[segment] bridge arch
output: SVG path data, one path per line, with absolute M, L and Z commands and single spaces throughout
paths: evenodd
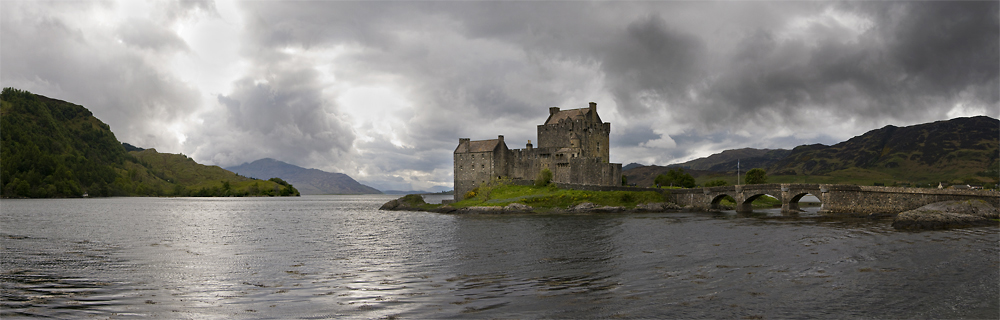
M 721 201 L 728 197 L 729 198 L 734 202 L 734 204 L 738 205 L 738 202 L 737 202 L 735 197 L 726 193 L 720 193 L 715 196 L 715 197 L 711 199 L 710 203 L 709 208 L 713 210 L 720 210 L 722 209 L 721 205 Z
M 818 192 L 814 191 L 810 191 L 799 191 L 790 197 L 786 205 L 783 209 L 783 212 L 790 213 L 795 213 L 804 211 L 800 208 L 799 201 L 806 196 L 813 196 L 817 198 L 822 207 L 823 200 L 819 194 L 813 194 Z
M 761 198 L 767 196 L 776 199 L 780 202 L 782 202 L 782 197 L 781 193 L 770 191 L 772 192 L 764 191 L 758 191 L 749 193 L 751 195 L 747 197 L 739 204 L 738 209 L 741 212 L 746 212 L 748 213 L 753 211 L 753 202 Z M 777 193 L 773 194 L 770 193 Z

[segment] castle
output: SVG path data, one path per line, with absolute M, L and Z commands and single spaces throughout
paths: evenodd
M 467 138 L 460 138 L 458 146 L 454 152 L 455 201 L 462 200 L 467 192 L 494 178 L 508 178 L 518 180 L 534 180 L 545 167 L 553 173 L 553 182 L 588 185 L 617 186 L 621 184 L 622 168 L 621 163 L 609 163 L 609 145 L 610 123 L 602 122 L 597 112 L 597 104 L 591 101 L 588 108 L 565 110 L 555 107 L 549 108 L 549 115 L 544 124 L 537 126 L 537 148 L 532 145 L 530 139 L 524 149 L 508 149 L 501 134 L 497 139 L 473 141 Z

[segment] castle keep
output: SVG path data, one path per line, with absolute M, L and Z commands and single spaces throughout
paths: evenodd
M 508 149 L 501 134 L 497 139 L 473 141 L 467 138 L 459 138 L 459 144 L 454 153 L 455 201 L 462 200 L 465 194 L 492 178 L 509 178 L 517 180 L 534 180 L 542 169 L 547 168 L 553 172 L 553 182 L 590 185 L 617 186 L 621 184 L 621 164 L 609 162 L 609 145 L 610 123 L 602 122 L 597 112 L 596 103 L 591 102 L 588 108 L 565 110 L 555 107 L 549 109 L 549 115 L 544 124 L 537 126 L 537 138 L 538 146 L 534 147 L 529 140 L 524 149 Z

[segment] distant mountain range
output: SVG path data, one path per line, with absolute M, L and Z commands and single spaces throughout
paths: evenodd
M 832 146 L 818 144 L 795 147 L 788 156 L 768 166 L 769 173 L 780 175 L 824 175 L 845 169 L 858 168 L 884 173 L 899 179 L 904 178 L 915 181 L 926 180 L 930 181 L 959 179 L 968 180 L 996 166 L 1000 155 L 1000 120 L 984 116 L 950 119 L 949 120 L 904 127 L 888 126 L 874 130 Z M 997 179 L 996 174 L 985 178 Z
M 913 183 L 936 184 L 941 181 L 962 181 L 966 183 L 996 183 L 1000 172 L 1000 120 L 985 116 L 978 116 L 940 121 L 904 127 L 886 126 L 831 146 L 819 144 L 798 146 L 792 150 L 778 149 L 773 150 L 748 148 L 724 151 L 711 156 L 669 166 L 646 166 L 631 164 L 622 169 L 630 184 L 651 185 L 656 176 L 676 167 L 684 168 L 696 178 L 703 176 L 717 177 L 724 173 L 731 173 L 736 171 L 738 161 L 743 172 L 752 168 L 766 168 L 768 174 L 782 180 L 801 181 L 788 176 L 811 177 L 812 181 L 820 181 L 841 183 L 877 181 L 908 184 Z
M 792 152 L 786 149 L 764 149 L 744 148 L 738 149 L 726 150 L 720 153 L 678 164 L 668 165 L 671 167 L 682 167 L 688 169 L 708 171 L 717 171 L 721 172 L 734 171 L 739 167 L 744 169 L 751 168 L 766 168 L 775 163 L 783 159 Z
M 340 173 L 331 173 L 316 169 L 308 169 L 273 159 L 267 158 L 224 169 L 249 177 L 264 179 L 272 177 L 278 177 L 294 185 L 300 193 L 306 195 L 329 194 L 381 194 L 380 190 L 361 184 L 346 174 Z

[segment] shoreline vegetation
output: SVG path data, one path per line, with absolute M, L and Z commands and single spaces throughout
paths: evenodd
M 523 186 L 506 184 L 501 180 L 493 180 L 470 192 L 464 200 L 441 204 L 426 203 L 420 194 L 410 194 L 387 202 L 378 209 L 389 211 L 420 211 L 450 214 L 520 214 L 539 213 L 543 214 L 562 213 L 574 214 L 583 213 L 621 213 L 676 212 L 687 209 L 669 201 L 669 191 L 662 193 L 655 191 L 592 191 L 560 189 L 551 184 L 544 186 Z M 903 230 L 931 230 L 1000 225 L 1000 211 L 985 201 L 949 201 L 933 203 L 917 209 L 900 213 L 894 217 L 893 228 Z M 781 207 L 780 200 L 768 197 L 761 197 L 753 204 L 755 208 Z M 731 210 L 732 202 L 723 201 L 721 206 Z
M 392 200 L 383 205 L 379 210 L 412 211 L 422 211 L 457 214 L 472 213 L 492 214 L 507 213 L 584 213 L 645 212 L 680 211 L 681 207 L 666 201 L 664 195 L 654 191 L 590 191 L 559 189 L 552 185 L 543 187 L 508 185 L 496 185 L 486 190 L 481 186 L 475 196 L 460 201 L 444 204 L 427 204 L 421 195 L 413 194 Z
M 464 200 L 443 204 L 434 204 L 426 203 L 421 195 L 413 194 L 389 201 L 382 206 L 379 210 L 402 211 L 422 211 L 459 214 L 468 213 L 496 214 L 503 213 L 619 213 L 642 212 L 675 212 L 684 208 L 668 200 L 669 191 L 665 189 L 661 192 L 648 190 L 638 191 L 592 191 L 561 189 L 552 184 L 541 186 L 523 186 L 509 184 L 502 180 L 495 179 L 469 192 Z M 768 197 L 761 197 L 753 203 L 755 208 L 772 208 L 781 206 L 780 200 Z M 720 203 L 724 207 L 732 208 L 735 204 L 731 198 Z
M 299 191 L 282 179 L 259 180 L 241 176 L 216 166 L 203 165 L 182 154 L 159 153 L 154 149 L 142 149 L 119 141 L 106 123 L 97 118 L 85 107 L 12 88 L 4 88 L 0 94 L 0 125 L 4 131 L 0 138 L 0 198 L 69 198 L 127 196 L 185 197 L 266 196 L 299 196 Z

